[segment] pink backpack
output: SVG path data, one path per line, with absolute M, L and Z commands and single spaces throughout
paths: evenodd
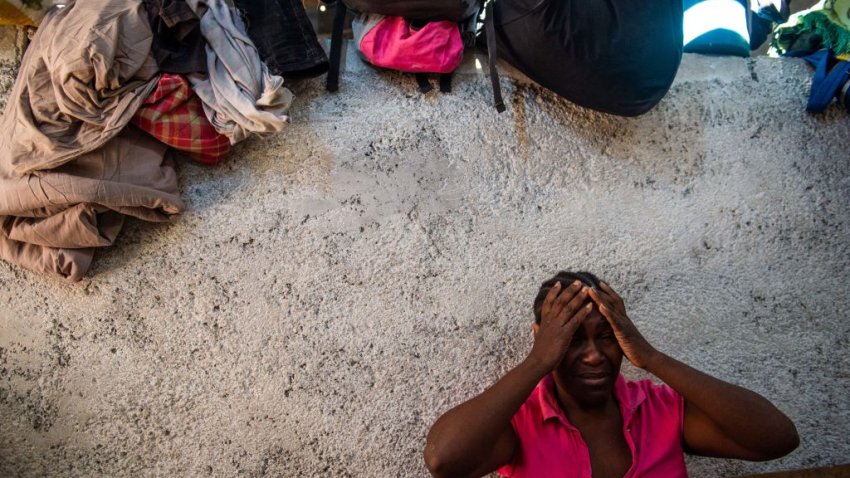
M 385 16 L 374 14 L 359 14 L 352 22 L 355 43 L 362 58 L 374 66 L 412 73 L 450 73 L 458 67 L 463 57 L 464 45 L 461 37 L 459 23 L 444 21 L 427 22 L 417 27 L 410 21 L 398 16 Z
M 433 89 L 428 79 L 428 74 L 440 74 L 440 91 L 451 92 L 451 74 L 461 63 L 465 47 L 474 44 L 475 32 L 481 0 L 433 0 L 426 2 L 371 0 L 337 0 L 331 44 L 330 60 L 331 64 L 327 79 L 327 90 L 337 91 L 339 83 L 339 67 L 342 44 L 342 34 L 349 1 L 356 7 L 352 22 L 354 41 L 361 58 L 368 63 L 377 67 L 396 70 L 415 74 L 420 91 L 425 93 Z

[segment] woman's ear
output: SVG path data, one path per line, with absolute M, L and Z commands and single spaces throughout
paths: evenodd
M 531 326 L 534 335 L 535 335 L 539 332 L 540 326 L 538 323 L 534 322 Z

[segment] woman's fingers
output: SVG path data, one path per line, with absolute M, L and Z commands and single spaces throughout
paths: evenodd
M 601 315 L 606 318 L 606 320 L 610 323 L 612 327 L 618 325 L 615 318 L 612 314 L 611 309 L 603 303 L 602 304 L 598 304 L 598 308 Z
M 557 320 L 561 315 L 564 309 L 581 289 L 582 283 L 578 281 L 574 281 L 562 291 L 554 302 L 550 311 L 552 318 Z
M 588 316 L 591 312 L 593 307 L 593 302 L 588 302 L 578 310 L 570 319 L 565 325 L 566 330 L 569 334 L 573 334 L 581 324 Z
M 588 294 L 589 288 L 582 285 L 579 291 L 576 292 L 570 300 L 563 308 L 560 313 L 558 322 L 562 325 L 567 323 L 578 313 L 588 300 Z
M 559 281 L 551 288 L 547 294 L 541 309 L 541 316 L 544 323 L 555 319 L 562 325 L 572 318 L 579 310 L 589 297 L 601 307 L 604 305 L 608 311 L 607 318 L 614 319 L 610 315 L 611 311 L 625 313 L 622 298 L 606 283 L 601 281 L 598 289 L 585 286 L 581 281 L 577 280 L 566 287 Z
M 599 284 L 600 284 L 600 288 L 608 294 L 614 297 L 619 297 L 613 289 L 606 283 L 604 281 L 600 281 Z
M 600 280 L 600 288 L 612 299 L 612 303 L 619 308 L 624 312 L 625 307 L 624 306 L 624 302 L 622 298 L 606 283 Z
M 611 304 L 611 299 L 608 295 L 601 291 L 593 289 L 590 289 L 589 294 L 592 300 L 597 303 L 600 307 L 606 304 Z
M 546 321 L 550 317 L 553 304 L 557 298 L 561 290 L 562 286 L 559 280 L 549 291 L 546 296 L 543 304 L 541 308 L 541 315 L 542 321 Z
M 618 310 L 611 304 L 610 298 L 595 290 L 591 289 L 590 294 L 591 299 L 597 304 L 600 313 L 609 323 L 615 330 L 619 328 L 618 319 L 619 314 L 614 315 L 614 312 Z

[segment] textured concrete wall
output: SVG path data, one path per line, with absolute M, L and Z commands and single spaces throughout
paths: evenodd
M 799 61 L 726 59 L 688 56 L 669 96 L 651 113 L 636 119 L 613 118 L 577 108 L 524 81 L 503 77 L 510 108 L 500 116 L 492 110 L 488 80 L 469 63 L 450 94 L 419 94 L 411 77 L 350 66 L 339 95 L 325 95 L 320 81 L 297 84 L 292 124 L 282 135 L 239 145 L 224 165 L 208 169 L 185 161 L 179 171 L 188 210 L 174 225 L 129 224 L 116 246 L 97 254 L 90 278 L 71 286 L 0 262 L 0 476 L 426 476 L 421 456 L 426 431 L 440 412 L 482 390 L 530 350 L 530 302 L 540 281 L 562 267 L 593 270 L 622 291 L 635 322 L 656 347 L 710 373 L 764 394 L 795 420 L 803 445 L 786 459 L 762 464 L 689 458 L 691 476 L 718 476 L 847 462 L 850 455 L 850 385 L 848 345 L 850 199 L 848 118 L 836 108 L 817 118 L 804 113 L 810 70 Z

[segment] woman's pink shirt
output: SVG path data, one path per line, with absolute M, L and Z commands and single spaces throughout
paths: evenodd
M 617 378 L 614 389 L 623 422 L 623 433 L 632 455 L 632 465 L 624 477 L 678 478 L 687 476 L 682 445 L 684 404 L 683 398 L 668 385 L 658 385 L 649 380 L 626 381 L 622 374 Z M 511 462 L 497 470 L 502 476 L 514 478 L 537 478 L 560 477 L 591 478 L 591 463 L 588 449 L 578 429 L 568 421 L 555 396 L 555 387 L 552 375 L 547 375 L 538 385 L 514 416 L 511 422 L 519 441 L 518 448 Z

